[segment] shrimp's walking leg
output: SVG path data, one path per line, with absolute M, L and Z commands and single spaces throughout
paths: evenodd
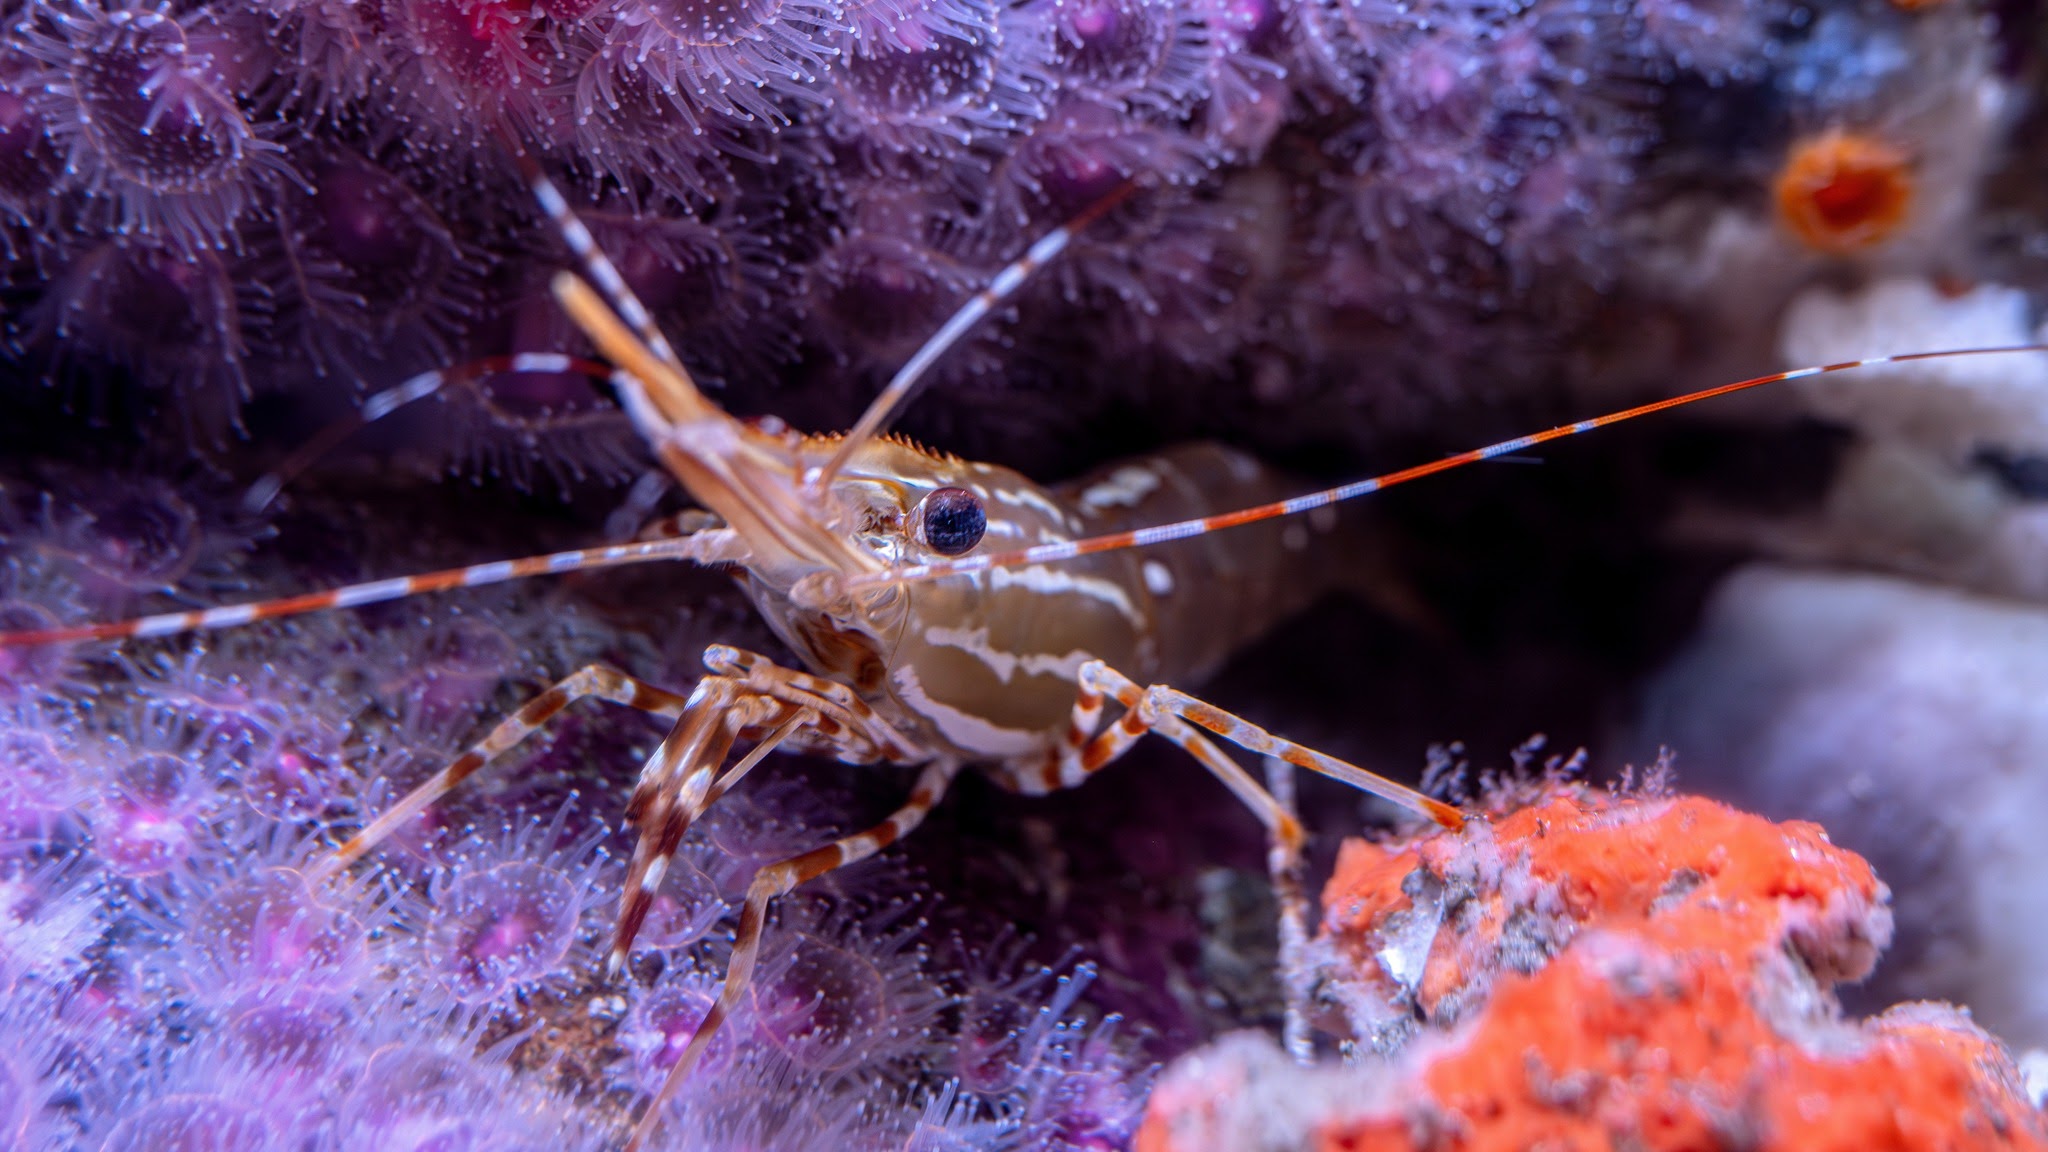
M 1300 1064 L 1313 1062 L 1313 1043 L 1308 1011 L 1312 985 L 1307 968 L 1308 923 L 1310 906 L 1300 852 L 1285 861 L 1275 853 L 1269 854 L 1269 879 L 1281 911 L 1277 961 L 1284 988 L 1283 1048 Z M 1265 758 L 1266 790 L 1285 817 L 1300 821 L 1295 799 L 1294 767 L 1276 758 Z
M 666 1104 L 747 989 L 758 959 L 768 904 L 803 883 L 875 854 L 913 830 L 938 802 L 959 770 L 959 764 L 941 759 L 928 764 L 921 773 L 908 801 L 880 824 L 817 849 L 762 868 L 749 886 L 735 936 L 735 944 L 722 990 L 639 1121 L 625 1151 L 638 1152 L 659 1127 Z
M 685 714 L 647 763 L 625 812 L 628 824 L 640 828 L 644 839 L 628 877 L 628 892 L 640 884 L 647 868 L 662 868 L 689 825 L 779 743 L 801 733 L 800 745 L 854 765 L 884 759 L 897 763 L 915 763 L 928 757 L 880 718 L 851 689 L 832 681 L 782 667 L 765 657 L 723 645 L 711 645 L 702 657 L 709 674 L 692 694 Z M 724 774 L 717 773 L 734 740 L 773 729 L 752 752 Z
M 1130 729 L 1112 755 L 1120 754 L 1124 746 L 1148 729 L 1159 728 L 1165 717 L 1178 717 L 1257 754 L 1270 757 L 1339 780 L 1405 808 L 1448 829 L 1461 829 L 1466 819 L 1458 809 L 1384 777 L 1273 734 L 1233 714 L 1170 687 L 1159 685 L 1143 688 L 1100 661 L 1089 661 L 1080 668 L 1080 690 L 1074 715 L 1076 727 L 1099 713 L 1102 695 L 1113 697 L 1128 710 L 1112 732 Z M 1085 775 L 1100 765 L 1091 765 L 1084 751 L 1077 765 Z M 1073 732 L 1069 731 L 1068 747 L 1076 743 Z M 1068 784 L 1064 762 L 1061 783 Z
M 1070 788 L 1119 758 L 1147 731 L 1153 731 L 1179 745 L 1220 781 L 1261 821 L 1267 831 L 1269 876 L 1279 908 L 1282 976 L 1290 1054 L 1304 1062 L 1312 1056 L 1307 1040 L 1305 987 L 1299 977 L 1301 944 L 1307 940 L 1308 903 L 1303 876 L 1304 832 L 1297 818 L 1269 792 L 1209 740 L 1175 716 L 1147 710 L 1135 684 L 1098 661 L 1083 665 L 1072 721 L 1065 741 L 1053 754 L 1059 785 Z M 1099 721 L 1105 693 L 1125 704 L 1125 713 L 1110 728 L 1090 738 Z
M 311 878 L 318 881 L 339 873 L 494 759 L 513 748 L 572 703 L 589 696 L 666 717 L 680 717 L 686 709 L 684 697 L 646 683 L 610 666 L 594 663 L 576 671 L 533 699 L 500 723 L 488 735 L 354 835 L 333 854 L 311 868 Z
M 1305 834 L 1298 819 L 1240 766 L 1204 736 L 1173 716 L 1164 716 L 1155 721 L 1152 730 L 1179 745 L 1222 782 L 1258 817 L 1267 830 L 1269 876 L 1279 909 L 1280 970 L 1285 1006 L 1284 1034 L 1290 1041 L 1290 1055 L 1304 1064 L 1312 1060 L 1307 1028 L 1307 988 L 1302 976 L 1301 951 L 1307 939 L 1309 906 L 1304 879 Z
M 881 759 L 908 763 L 924 757 L 842 685 L 781 667 L 762 656 L 715 644 L 704 653 L 708 674 L 693 692 L 678 722 L 647 762 L 625 811 L 626 822 L 640 833 L 626 877 L 610 963 L 613 972 L 621 969 L 685 833 L 704 811 L 775 747 L 800 734 L 804 745 L 847 763 L 866 763 Z M 719 772 L 735 741 L 753 735 L 761 742 L 731 770 Z
M 1280 935 L 1291 1055 L 1307 1059 L 1306 990 L 1300 979 L 1299 953 L 1307 938 L 1308 901 L 1303 880 L 1303 828 L 1290 810 L 1193 726 L 1200 726 L 1252 751 L 1331 776 L 1400 803 L 1450 828 L 1462 825 L 1463 817 L 1456 809 L 1352 765 L 1275 736 L 1231 714 L 1163 685 L 1143 688 L 1099 660 L 1081 666 L 1075 706 L 1066 739 L 1052 754 L 1049 773 L 1061 787 L 1072 787 L 1121 756 L 1145 731 L 1155 732 L 1184 748 L 1258 817 L 1268 830 L 1268 865 L 1280 911 Z M 1116 699 L 1126 710 L 1110 728 L 1095 735 L 1105 697 Z

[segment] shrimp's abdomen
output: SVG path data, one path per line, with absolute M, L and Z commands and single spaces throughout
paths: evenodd
M 1122 668 L 1139 680 L 1194 685 L 1208 678 L 1231 656 L 1348 579 L 1331 515 L 1260 522 L 1149 547 L 1094 557 L 1111 577 L 1128 587 L 1150 623 L 1149 644 Z M 1310 486 L 1235 449 L 1211 442 L 1195 442 L 1117 464 L 1053 490 L 1084 523 L 1084 534 L 1092 536 L 1188 519 L 1283 499 Z

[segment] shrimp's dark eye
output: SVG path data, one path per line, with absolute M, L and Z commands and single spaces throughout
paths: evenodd
M 973 549 L 983 537 L 987 524 L 983 503 L 974 493 L 959 487 L 946 487 L 933 490 L 923 501 L 922 532 L 924 543 L 935 552 L 948 556 L 959 556 Z

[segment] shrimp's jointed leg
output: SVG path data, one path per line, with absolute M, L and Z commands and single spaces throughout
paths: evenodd
M 926 758 L 843 685 L 779 666 L 765 657 L 723 645 L 711 645 L 703 657 L 709 674 L 700 681 L 674 727 L 645 765 L 625 813 L 626 822 L 640 833 L 626 879 L 610 963 L 614 972 L 623 967 L 632 942 L 653 903 L 680 842 L 696 819 L 775 747 L 792 738 L 809 750 L 822 752 L 845 763 L 910 762 Z M 757 746 L 730 770 L 719 772 L 736 739 L 757 738 Z
M 1303 829 L 1292 812 L 1197 729 L 1196 725 L 1252 751 L 1345 781 L 1428 816 L 1446 827 L 1459 827 L 1464 819 L 1456 809 L 1362 769 L 1274 735 L 1212 705 L 1165 686 L 1144 688 L 1099 660 L 1082 664 L 1072 721 L 1066 739 L 1053 755 L 1058 784 L 1072 787 L 1122 755 L 1147 730 L 1173 741 L 1196 759 L 1258 817 L 1267 829 L 1269 873 L 1280 908 L 1281 966 L 1286 998 L 1287 1030 L 1297 1059 L 1306 1059 L 1306 989 L 1300 981 L 1300 952 L 1307 939 L 1308 902 L 1303 879 Z M 1126 711 L 1109 729 L 1094 735 L 1105 697 L 1116 699 Z
M 1102 766 L 1101 754 L 1112 760 L 1143 732 L 1155 729 L 1166 735 L 1163 720 L 1174 716 L 1249 750 L 1347 783 L 1454 830 L 1462 827 L 1466 819 L 1458 809 L 1384 777 L 1273 734 L 1237 716 L 1171 687 L 1158 684 L 1144 688 L 1099 660 L 1084 662 L 1079 671 L 1080 688 L 1074 713 L 1074 728 L 1061 752 L 1060 782 L 1063 787 L 1080 782 L 1069 773 L 1084 777 Z M 1117 725 L 1084 748 L 1078 747 L 1099 714 L 1103 696 L 1116 699 L 1127 711 Z M 1110 747 L 1099 753 L 1094 746 L 1115 735 Z M 1265 791 L 1240 771 L 1247 787 Z M 1242 799 L 1248 795 L 1232 783 Z
M 316 882 L 337 875 L 488 764 L 508 752 L 577 700 L 592 696 L 676 721 L 644 767 L 624 818 L 641 833 L 626 878 L 611 959 L 613 970 L 621 967 L 684 835 L 705 810 L 774 748 L 791 739 L 852 764 L 887 758 L 900 763 L 922 757 L 844 686 L 780 667 L 763 657 L 715 644 L 705 652 L 707 674 L 686 698 L 599 663 L 584 667 L 528 702 L 468 750 L 368 824 L 310 872 Z M 757 741 L 756 747 L 729 770 L 719 772 L 734 743 L 745 738 Z
M 592 664 L 579 669 L 527 703 L 495 727 L 489 734 L 350 838 L 334 854 L 316 864 L 310 874 L 316 882 L 338 874 L 490 762 L 516 746 L 575 701 L 591 696 L 665 717 L 682 716 L 687 705 L 684 697 L 644 682 L 608 665 Z
M 638 1152 L 658 1128 L 667 1102 L 746 991 L 757 962 L 769 902 L 808 881 L 877 853 L 914 829 L 936 805 L 959 770 L 958 763 L 938 759 L 923 769 L 908 801 L 885 820 L 871 828 L 806 853 L 763 867 L 750 884 L 741 913 L 723 988 L 638 1123 L 625 1152 Z

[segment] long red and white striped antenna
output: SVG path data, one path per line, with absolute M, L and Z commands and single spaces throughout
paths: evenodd
M 1779 372 L 1684 394 L 1486 446 L 1394 472 L 1279 501 L 1215 515 L 1068 542 L 896 568 L 844 581 L 848 590 L 875 585 L 924 581 L 999 568 L 1049 563 L 1122 549 L 1145 547 L 1233 527 L 1315 510 L 1436 474 L 1640 417 L 1783 381 L 1879 366 L 1965 357 L 2048 352 L 2048 343 L 1897 354 Z M 727 533 L 712 531 L 681 538 L 567 551 L 369 582 L 326 591 L 212 609 L 169 613 L 112 622 L 0 633 L 0 649 L 85 641 L 159 637 L 224 628 L 305 613 L 359 606 L 443 590 L 483 586 L 533 576 L 567 573 L 664 560 L 711 564 L 740 561 L 739 543 Z
M 1058 256 L 1075 237 L 1134 193 L 1136 185 L 1127 181 L 1033 243 L 1025 254 L 1000 270 L 984 288 L 967 301 L 903 364 L 845 435 L 828 461 L 804 480 L 806 489 L 812 496 L 822 492 L 862 444 L 886 431 L 897 412 L 927 376 L 932 366 L 977 324 L 1018 291 L 1038 270 Z
M 481 358 L 453 368 L 422 371 L 395 386 L 370 395 L 353 414 L 329 424 L 256 481 L 243 495 L 243 508 L 250 513 L 260 513 L 274 501 L 283 488 L 334 449 L 366 427 L 410 405 L 458 387 L 504 374 L 573 374 L 609 382 L 613 372 L 611 366 L 558 353 L 525 353 Z
M 1897 354 L 1776 372 L 1649 403 L 1445 457 L 1432 462 L 1258 506 L 1134 530 L 1016 550 L 894 567 L 882 572 L 847 579 L 843 585 L 848 591 L 865 587 L 926 581 L 996 569 L 1051 563 L 1123 549 L 1145 547 L 1248 524 L 1312 511 L 1478 462 L 1510 455 L 1539 445 L 1641 417 L 1780 382 L 1850 370 L 1950 358 L 2048 352 L 2048 344 L 2025 344 Z
M 727 563 L 740 557 L 726 533 L 706 532 L 691 536 L 565 551 L 361 583 L 323 591 L 215 608 L 158 614 L 117 621 L 0 633 L 0 648 L 37 646 L 85 641 L 155 638 L 228 628 L 285 617 L 391 601 L 443 590 L 480 587 L 534 576 L 563 574 L 658 561 L 679 561 L 706 564 Z
M 689 380 L 690 375 L 648 311 L 562 193 L 535 160 L 507 133 L 513 156 L 534 197 L 584 269 L 585 274 L 646 347 L 667 366 Z

